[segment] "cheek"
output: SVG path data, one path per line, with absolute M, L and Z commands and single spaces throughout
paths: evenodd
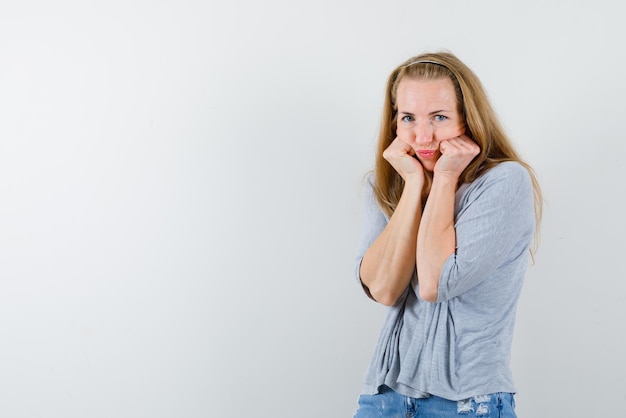
M 397 136 L 405 140 L 409 140 L 411 138 L 412 130 L 405 127 L 397 126 L 395 132 L 396 130 L 396 136 Z
M 408 146 L 412 147 L 410 139 L 405 135 L 400 134 L 402 133 L 397 132 L 397 138 L 404 144 Z
M 443 140 L 454 138 L 463 135 L 465 132 L 465 127 L 462 125 L 458 125 L 456 126 L 451 126 L 444 128 L 436 130 L 434 134 L 435 141 L 440 142 Z
M 457 129 L 459 133 L 459 136 L 465 134 L 466 130 L 466 126 L 464 122 L 463 123 L 459 123 L 457 126 Z

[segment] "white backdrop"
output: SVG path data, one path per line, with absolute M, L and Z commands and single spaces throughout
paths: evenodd
M 519 151 L 536 169 L 546 195 L 545 218 L 540 252 L 529 272 L 519 309 L 512 364 L 519 390 L 517 400 L 519 417 L 622 416 L 626 399 L 626 363 L 623 345 L 626 285 L 621 267 L 625 229 L 622 205 L 624 155 L 625 29 L 611 2 L 488 1 L 435 3 L 418 1 L 178 1 L 2 1 L 0 8 L 0 417 L 153 417 L 351 417 L 385 309 L 366 299 L 353 278 L 353 264 L 360 227 L 360 181 L 371 165 L 386 76 L 395 66 L 413 54 L 445 48 L 457 54 L 480 76 Z

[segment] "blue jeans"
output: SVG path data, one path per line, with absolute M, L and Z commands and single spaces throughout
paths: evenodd
M 386 386 L 382 386 L 380 392 L 375 395 L 361 395 L 358 402 L 359 407 L 353 418 L 437 418 L 454 417 L 459 418 L 468 417 L 491 418 L 516 418 L 514 396 L 510 393 L 496 393 L 479 396 L 460 401 L 452 401 L 434 396 L 416 399 L 399 394 Z

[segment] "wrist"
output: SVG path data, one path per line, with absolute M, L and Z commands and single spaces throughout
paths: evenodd
M 405 183 L 405 188 L 407 187 L 414 190 L 421 190 L 423 187 L 425 182 L 424 177 L 425 176 L 421 173 L 418 174 L 405 176 L 403 179 Z
M 435 172 L 433 176 L 433 187 L 437 186 L 438 187 L 453 187 L 456 189 L 459 180 L 459 176 L 451 173 L 439 173 Z

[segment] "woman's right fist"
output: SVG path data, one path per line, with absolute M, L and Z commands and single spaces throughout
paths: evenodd
M 406 182 L 409 178 L 416 177 L 423 181 L 423 167 L 415 156 L 415 152 L 412 147 L 404 142 L 397 136 L 386 149 L 383 153 L 383 158 L 391 164 L 392 166 Z

